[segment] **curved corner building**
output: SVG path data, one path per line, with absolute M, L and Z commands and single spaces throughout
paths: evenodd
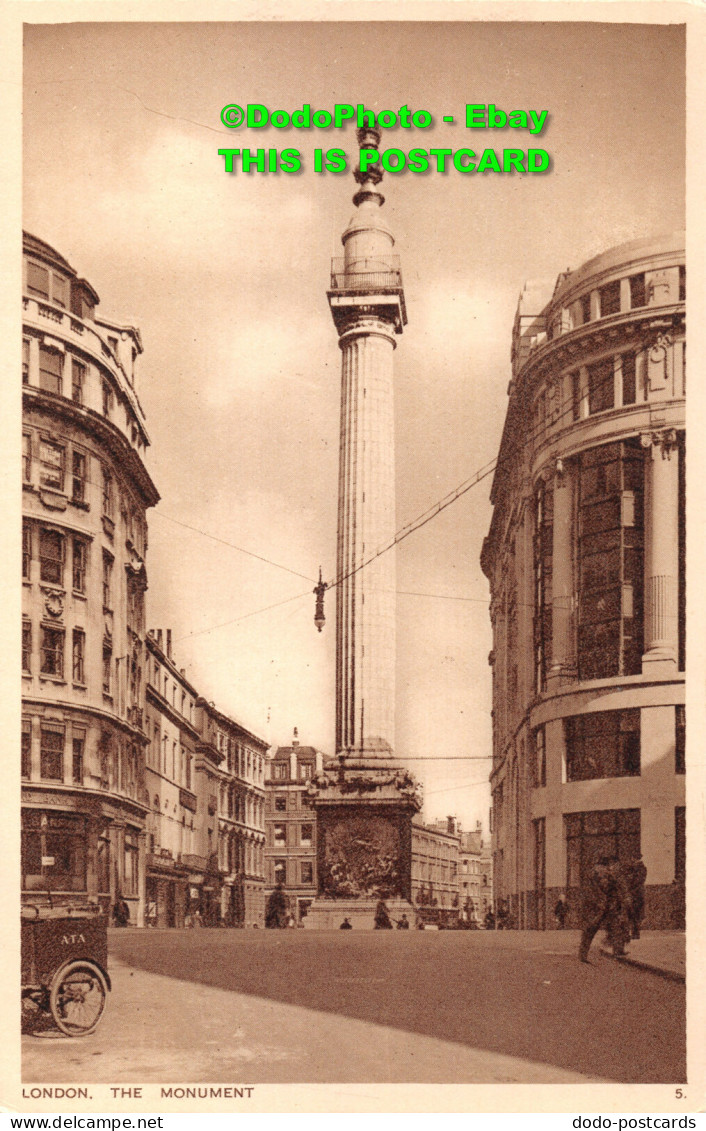
M 493 634 L 493 838 L 495 898 L 508 900 L 518 927 L 553 927 L 553 907 L 560 892 L 567 892 L 571 925 L 577 925 L 580 887 L 596 858 L 605 854 L 626 861 L 642 854 L 647 870 L 645 926 L 683 926 L 685 855 L 684 761 L 685 577 L 685 290 L 684 239 L 682 233 L 620 245 L 559 277 L 552 289 L 529 283 L 521 295 L 514 325 L 509 403 L 491 496 L 494 512 L 481 563 L 490 581 Z
M 144 781 L 145 593 L 146 511 L 159 497 L 143 461 L 149 441 L 136 387 L 135 362 L 142 349 L 138 330 L 97 316 L 97 293 L 52 247 L 25 233 L 22 379 L 23 383 L 22 736 L 22 897 L 63 901 L 95 896 L 107 908 L 120 890 L 130 906 L 132 924 L 144 921 L 145 818 L 149 803 Z

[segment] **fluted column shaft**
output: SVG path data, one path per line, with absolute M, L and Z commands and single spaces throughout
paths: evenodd
M 375 558 L 376 553 L 393 542 L 395 531 L 394 422 L 393 413 L 393 330 L 381 319 L 360 317 L 341 335 L 342 375 L 337 568 L 337 576 L 345 578 L 337 587 L 336 752 L 364 759 L 388 757 L 394 747 L 395 656 L 395 603 L 396 575 L 394 546 Z

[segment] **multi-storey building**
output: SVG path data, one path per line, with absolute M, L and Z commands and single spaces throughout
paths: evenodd
M 582 886 L 596 858 L 606 855 L 625 861 L 642 854 L 647 870 L 646 925 L 667 926 L 681 921 L 685 859 L 684 770 L 685 560 L 685 274 L 683 236 L 639 240 L 610 250 L 558 278 L 553 288 L 525 287 L 514 324 L 508 408 L 491 496 L 495 509 L 481 559 L 491 587 L 493 698 L 493 843 L 495 897 L 509 900 L 513 920 L 520 926 L 546 927 L 554 922 L 549 912 L 561 890 L 568 896 L 570 923 L 575 924 Z
M 425 824 L 420 817 L 415 817 L 412 822 L 411 859 L 412 901 L 417 909 L 436 908 L 444 910 L 459 909 L 459 854 L 461 831 L 459 823 L 452 817 Z
M 199 737 L 195 724 L 196 690 L 173 662 L 170 629 L 163 640 L 162 629 L 148 633 L 147 651 L 145 731 L 150 741 L 146 749 L 145 780 L 151 809 L 147 817 L 146 900 L 146 925 L 160 927 L 185 926 L 199 897 L 193 890 L 202 879 L 196 874 L 198 829 L 195 825 L 197 811 L 196 780 L 196 747 Z
M 138 330 L 97 316 L 98 295 L 52 247 L 26 233 L 24 242 L 23 355 L 22 747 L 22 890 L 35 900 L 48 891 L 53 899 L 93 897 L 109 908 L 120 891 L 129 905 L 133 924 L 143 921 L 146 816 L 149 804 L 144 773 L 144 678 L 145 656 L 144 595 L 146 589 L 147 509 L 158 502 L 158 493 L 143 463 L 149 441 L 137 391 L 136 362 L 143 349 Z
M 487 911 L 492 909 L 492 857 L 489 842 L 483 836 L 481 822 L 477 821 L 475 830 L 461 833 L 459 853 L 459 896 L 461 909 L 467 918 L 478 923 L 482 921 Z
M 282 885 L 289 902 L 290 910 L 298 924 L 304 920 L 317 891 L 317 852 L 315 811 L 306 788 L 317 773 L 323 770 L 325 756 L 313 747 L 300 745 L 296 727 L 291 745 L 276 748 L 268 763 L 266 784 L 266 893 L 268 897 L 277 885 Z
M 201 918 L 205 925 L 264 926 L 265 846 L 265 766 L 268 744 L 200 696 L 196 702 L 196 725 L 199 736 L 196 746 L 197 829 L 201 837 L 197 850 L 204 865 L 198 884 Z

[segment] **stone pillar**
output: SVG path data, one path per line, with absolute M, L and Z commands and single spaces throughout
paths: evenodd
M 669 674 L 676 669 L 678 644 L 678 458 L 676 433 L 672 428 L 641 435 L 642 446 L 648 449 L 645 472 L 645 548 L 644 639 L 643 674 Z
M 395 651 L 395 602 L 396 576 L 394 548 L 376 558 L 375 554 L 393 541 L 395 533 L 393 370 L 394 331 L 388 322 L 372 317 L 360 317 L 339 339 L 342 352 L 342 380 L 337 574 L 344 579 L 337 588 L 337 728 L 336 749 L 355 759 L 389 756 L 394 747 Z
M 576 667 L 574 633 L 574 571 L 573 538 L 573 483 L 570 469 L 559 458 L 554 477 L 553 502 L 552 591 L 552 663 L 548 673 L 548 683 L 549 689 L 576 677 Z
M 641 850 L 647 871 L 646 884 L 646 925 L 655 928 L 667 928 L 674 925 L 674 891 L 672 884 L 675 873 L 675 806 L 680 799 L 675 786 L 675 706 L 670 705 L 641 708 Z

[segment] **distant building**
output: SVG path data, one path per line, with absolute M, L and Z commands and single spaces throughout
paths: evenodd
M 150 741 L 146 751 L 145 778 L 151 806 L 147 819 L 148 837 L 146 867 L 146 925 L 160 927 L 184 927 L 192 908 L 193 862 L 198 842 L 196 779 L 196 747 L 199 737 L 195 724 L 195 704 L 199 694 L 174 663 L 171 645 L 171 631 L 167 629 L 165 641 L 161 629 L 147 636 L 146 697 L 145 729 Z
M 196 726 L 199 736 L 196 746 L 197 825 L 201 839 L 197 850 L 202 865 L 201 874 L 193 877 L 192 896 L 197 902 L 203 925 L 264 926 L 265 772 L 267 743 L 201 697 L 196 700 Z
M 300 745 L 296 727 L 291 745 L 276 748 L 267 763 L 266 792 L 266 899 L 280 883 L 288 899 L 291 912 L 297 922 L 301 922 L 306 916 L 317 889 L 317 848 L 315 811 L 306 792 L 309 783 L 323 768 L 325 756 L 313 747 Z
M 475 830 L 461 833 L 459 855 L 459 894 L 461 910 L 470 920 L 481 923 L 487 911 L 493 909 L 492 884 L 492 858 L 490 841 L 483 838 L 481 822 L 477 821 Z
M 25 898 L 75 902 L 91 897 L 110 909 L 119 891 L 128 903 L 132 925 L 143 923 L 146 825 L 149 801 L 145 779 L 145 667 L 146 513 L 160 498 L 143 462 L 149 442 L 138 394 L 136 362 L 143 349 L 138 329 L 97 316 L 98 295 L 58 252 L 39 239 L 25 233 L 22 359 L 23 445 L 22 662 L 22 891 Z
M 553 286 L 527 285 L 520 299 L 514 326 L 508 408 L 491 495 L 494 512 L 481 560 L 491 588 L 493 699 L 492 827 L 496 899 L 506 899 L 518 927 L 553 926 L 552 910 L 560 892 L 567 892 L 570 925 L 576 925 L 581 889 L 596 859 L 607 854 L 626 862 L 642 853 L 647 870 L 646 926 L 665 927 L 682 922 L 685 861 L 685 294 L 684 233 L 623 244 L 558 277 Z
M 412 820 L 411 864 L 412 886 L 412 903 L 417 910 L 432 909 L 451 911 L 457 916 L 459 908 L 459 852 L 461 840 L 460 825 L 453 816 L 425 824 L 418 816 Z

